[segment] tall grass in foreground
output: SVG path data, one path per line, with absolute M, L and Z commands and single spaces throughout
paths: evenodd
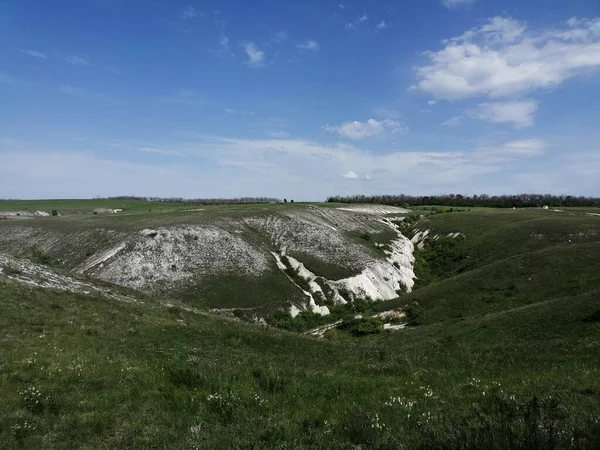
M 400 334 L 381 333 L 357 339 L 341 331 L 332 333 L 331 340 L 318 340 L 271 329 L 266 329 L 152 304 L 124 304 L 98 297 L 28 287 L 0 278 L 0 447 L 10 449 L 205 449 L 309 449 L 349 448 L 406 449 L 595 449 L 600 441 L 600 392 L 598 354 L 597 296 L 575 297 L 564 304 L 555 301 L 546 309 L 541 304 L 515 314 L 412 329 Z M 537 329 L 523 329 L 525 323 L 537 323 Z

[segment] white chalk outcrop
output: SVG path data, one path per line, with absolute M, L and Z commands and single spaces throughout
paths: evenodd
M 33 286 L 60 290 L 84 294 L 99 294 L 117 300 L 129 302 L 138 302 L 134 298 L 123 295 L 107 288 L 102 288 L 66 275 L 60 274 L 43 265 L 35 263 L 26 259 L 15 258 L 4 254 L 0 254 L 0 273 L 14 280 Z
M 383 205 L 351 205 L 353 206 L 342 207 L 338 207 L 337 210 L 348 211 L 358 213 L 372 214 L 377 215 L 400 214 L 406 214 L 410 212 L 409 210 L 403 208 L 391 206 Z
M 400 290 L 411 291 L 414 285 L 415 274 L 413 269 L 414 259 L 413 253 L 414 247 L 413 243 L 399 232 L 396 225 L 384 219 L 384 223 L 398 231 L 398 237 L 390 243 L 389 248 L 384 250 L 387 258 L 368 263 L 367 267 L 358 275 L 338 280 L 330 280 L 319 276 L 310 271 L 298 260 L 288 255 L 283 250 L 280 255 L 274 253 L 279 269 L 286 270 L 286 265 L 282 261 L 283 257 L 295 273 L 309 284 L 311 292 L 302 291 L 310 298 L 310 309 L 316 312 L 314 294 L 321 298 L 329 294 L 331 301 L 336 304 L 348 302 L 358 298 L 375 301 L 384 300 L 390 300 L 397 297 Z M 296 305 L 292 305 L 290 312 L 294 317 L 302 310 Z M 325 293 L 321 285 L 328 286 Z
M 266 255 L 237 235 L 217 226 L 179 226 L 153 230 L 147 229 L 140 231 L 136 237 L 104 253 L 92 257 L 81 266 L 80 272 L 90 273 L 101 279 L 137 289 L 152 289 L 164 284 L 170 284 L 194 277 L 232 273 L 259 276 L 268 268 L 268 259 Z

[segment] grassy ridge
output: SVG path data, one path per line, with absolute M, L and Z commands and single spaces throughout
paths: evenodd
M 358 340 L 339 332 L 324 341 L 150 304 L 126 304 L 95 297 L 23 286 L 0 276 L 0 363 L 0 436 L 5 448 L 341 448 L 357 445 L 381 448 L 478 448 L 484 442 L 487 448 L 505 448 L 516 440 L 530 439 L 535 445 L 547 445 L 552 428 L 554 448 L 566 448 L 572 437 L 579 448 L 592 448 L 600 433 L 598 424 L 600 381 L 598 312 L 600 305 L 597 293 L 543 303 L 486 317 L 422 327 L 398 334 L 384 334 Z
M 476 210 L 447 214 L 435 214 L 424 217 L 413 226 L 418 230 L 431 229 L 431 235 L 461 232 L 463 238 L 455 239 L 444 238 L 429 242 L 424 250 L 416 252 L 417 290 L 390 302 L 376 304 L 375 309 L 381 311 L 398 307 L 410 307 L 411 319 L 420 324 L 430 324 L 446 320 L 483 315 L 569 295 L 576 295 L 596 289 L 600 284 L 600 218 L 577 214 L 572 215 L 536 210 Z

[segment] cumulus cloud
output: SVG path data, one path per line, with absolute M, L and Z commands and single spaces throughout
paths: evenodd
M 86 59 L 82 57 L 76 56 L 70 56 L 65 58 L 67 62 L 68 62 L 73 65 L 82 66 L 90 65 L 89 61 Z
M 357 174 L 353 171 L 348 171 L 342 175 L 342 177 L 348 179 L 355 180 L 359 178 Z
M 433 100 L 429 100 L 428 103 L 429 106 L 432 106 L 436 104 L 437 102 Z
M 316 51 L 320 49 L 320 47 L 319 43 L 313 40 L 308 40 L 296 46 L 301 50 L 305 50 Z
M 248 58 L 247 64 L 253 68 L 258 68 L 264 66 L 265 56 L 266 56 L 264 51 L 260 50 L 256 44 L 250 42 L 244 45 L 245 51 Z
M 452 9 L 463 6 L 469 6 L 473 4 L 476 0 L 442 0 L 442 4 L 448 9 Z
M 512 18 L 494 17 L 482 26 L 470 30 L 458 37 L 446 40 L 443 49 L 424 53 L 429 63 L 416 68 L 417 83 L 411 88 L 431 93 L 436 97 L 452 100 L 479 97 L 497 98 L 521 95 L 526 92 L 555 87 L 591 68 L 600 67 L 600 18 L 590 20 L 571 19 L 560 28 L 536 29 Z
M 506 123 L 512 125 L 517 128 L 527 127 L 532 125 L 534 121 L 534 114 L 538 107 L 538 102 L 534 100 L 525 100 L 521 101 L 489 102 L 479 104 L 471 113 L 472 117 L 494 123 Z
M 374 119 L 370 119 L 365 122 L 361 122 L 357 121 L 344 123 L 338 126 L 333 126 L 327 125 L 324 127 L 326 131 L 339 134 L 342 137 L 358 140 L 373 137 L 380 136 L 387 133 L 396 133 L 407 130 L 403 128 L 400 122 L 392 119 L 385 119 L 381 121 Z

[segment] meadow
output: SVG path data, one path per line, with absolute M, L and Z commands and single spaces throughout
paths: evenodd
M 323 339 L 277 328 L 274 323 L 256 325 L 210 313 L 208 306 L 191 310 L 187 301 L 118 288 L 137 302 L 121 302 L 102 295 L 77 293 L 23 284 L 0 272 L 0 440 L 2 448 L 71 449 L 315 448 L 442 449 L 595 449 L 600 437 L 600 218 L 575 211 L 551 214 L 541 210 L 474 210 L 418 213 L 407 232 L 428 229 L 440 234 L 460 232 L 464 237 L 443 244 L 429 243 L 416 253 L 415 272 L 424 279 L 414 291 L 387 302 L 368 303 L 367 314 L 394 309 L 404 310 L 412 322 L 403 330 L 357 336 L 342 329 L 329 330 Z M 74 217 L 70 227 L 100 221 L 132 223 L 133 212 L 129 219 L 119 215 Z M 191 213 L 165 211 L 158 220 L 139 211 L 139 220 L 175 221 Z M 50 223 L 52 218 L 18 221 L 27 226 Z M 64 274 L 69 268 L 49 266 Z M 244 296 L 242 288 L 228 295 Z M 53 223 L 70 223 L 66 216 Z M 260 285 L 250 295 L 261 295 Z M 220 303 L 216 295 L 209 305 Z

